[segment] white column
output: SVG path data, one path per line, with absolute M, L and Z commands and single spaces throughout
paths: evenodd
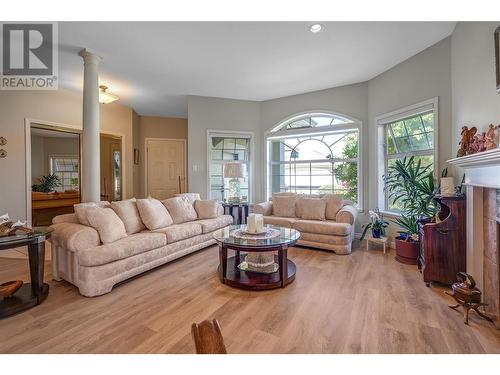
M 82 172 L 82 202 L 95 202 L 100 200 L 100 138 L 99 103 L 98 98 L 99 94 L 98 75 L 98 70 L 99 64 L 102 58 L 95 54 L 83 48 L 79 53 L 84 61 L 83 111 L 83 127 Z

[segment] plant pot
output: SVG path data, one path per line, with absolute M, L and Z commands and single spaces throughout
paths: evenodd
M 418 263 L 417 259 L 418 259 L 420 252 L 419 242 L 415 241 L 408 241 L 398 238 L 395 239 L 396 247 L 396 255 L 395 259 L 399 262 L 406 264 L 415 265 Z
M 372 228 L 372 237 L 375 238 L 381 238 L 382 234 L 382 230 L 379 228 Z

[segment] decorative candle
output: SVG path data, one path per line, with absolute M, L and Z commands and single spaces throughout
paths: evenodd
M 444 196 L 453 196 L 455 193 L 454 178 L 452 177 L 445 177 L 441 178 L 441 194 Z
M 255 233 L 256 231 L 256 215 L 252 213 L 248 215 L 247 220 L 247 231 L 250 233 Z
M 264 227 L 263 216 L 262 214 L 256 214 L 255 217 L 256 227 L 256 231 L 258 232 L 262 232 Z

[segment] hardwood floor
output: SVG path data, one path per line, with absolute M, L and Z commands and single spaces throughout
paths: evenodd
M 25 313 L 0 321 L 0 353 L 195 353 L 190 331 L 191 323 L 214 318 L 219 319 L 228 353 L 500 353 L 500 330 L 472 313 L 469 327 L 463 324 L 461 314 L 446 307 L 451 301 L 439 287 L 427 288 L 415 266 L 402 265 L 394 260 L 394 249 L 386 255 L 376 250 L 366 251 L 359 247 L 350 257 L 304 248 L 291 248 L 288 255 L 297 265 L 297 279 L 286 288 L 272 291 L 252 292 L 234 289 L 221 284 L 217 277 L 218 252 L 215 246 L 159 268 L 118 286 L 109 294 L 94 298 L 86 298 L 79 295 L 76 288 L 65 282 L 50 281 L 51 289 L 48 299 L 41 305 Z M 22 277 L 28 281 L 27 260 L 14 257 L 3 257 L 0 252 L 0 282 Z M 50 280 L 50 261 L 46 261 L 46 278 Z

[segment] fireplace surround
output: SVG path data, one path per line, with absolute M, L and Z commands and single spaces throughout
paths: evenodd
M 500 198 L 500 148 L 449 160 L 450 164 L 457 168 L 457 175 L 465 174 L 465 180 L 467 200 L 466 218 L 467 226 L 467 272 L 475 278 L 479 288 L 483 291 L 484 301 L 488 306 L 483 310 L 493 318 L 496 327 L 500 328 L 500 257 L 499 253 L 500 241 L 500 208 L 499 204 Z

